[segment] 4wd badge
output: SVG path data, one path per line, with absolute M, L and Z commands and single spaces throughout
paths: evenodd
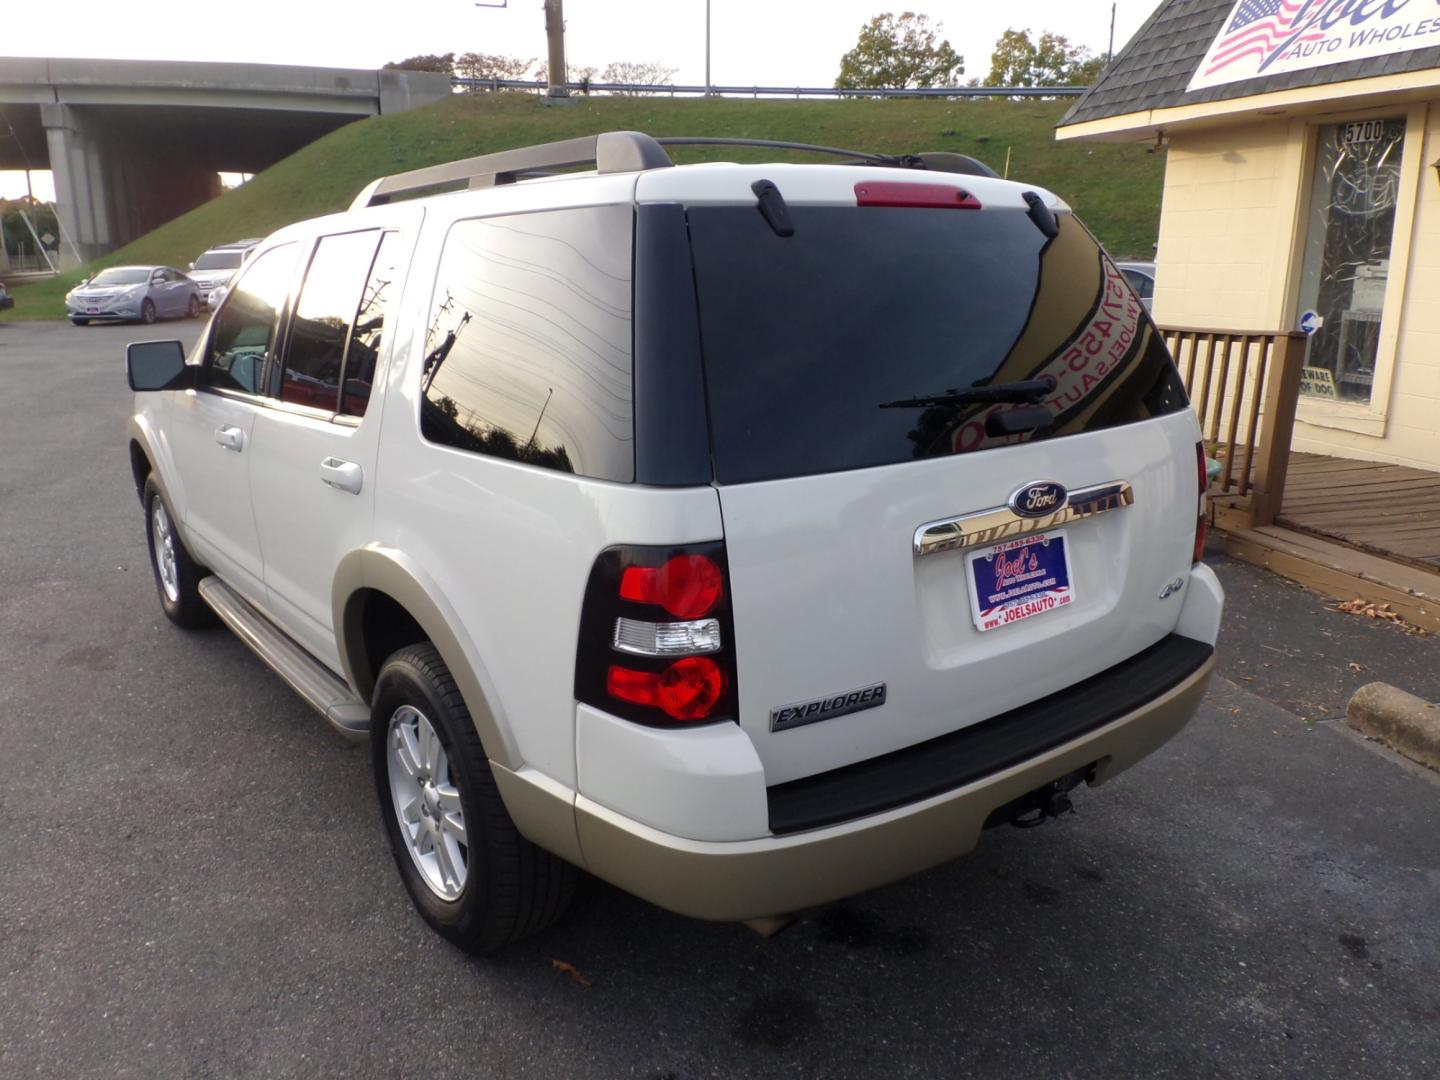
M 779 731 L 812 723 L 883 705 L 886 699 L 886 684 L 882 682 L 829 697 L 776 708 L 771 710 L 771 731 Z

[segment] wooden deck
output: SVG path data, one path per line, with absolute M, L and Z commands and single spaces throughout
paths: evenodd
M 1432 570 L 1440 567 L 1440 473 L 1381 463 L 1350 460 L 1305 453 L 1292 453 L 1277 525 L 1333 539 L 1366 552 Z
M 1224 550 L 1231 556 L 1262 567 L 1344 602 L 1357 599 L 1387 606 L 1407 622 L 1433 633 L 1440 633 L 1440 573 L 1391 559 L 1372 555 L 1318 535 L 1280 527 L 1264 527 L 1221 534 Z

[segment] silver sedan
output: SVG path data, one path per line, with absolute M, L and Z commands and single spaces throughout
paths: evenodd
M 138 321 L 149 324 L 160 318 L 198 316 L 204 308 L 195 282 L 178 270 L 165 266 L 122 266 L 108 268 L 71 290 L 65 297 L 67 315 L 75 325 L 84 325 L 93 320 Z

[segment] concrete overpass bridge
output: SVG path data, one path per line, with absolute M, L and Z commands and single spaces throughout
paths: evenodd
M 247 64 L 64 59 L 0 58 L 0 169 L 50 169 L 54 176 L 58 214 L 63 235 L 62 262 L 71 264 L 111 251 L 219 194 L 218 172 L 258 172 L 341 125 L 364 117 L 401 111 L 440 100 L 452 93 L 449 76 L 418 72 Z

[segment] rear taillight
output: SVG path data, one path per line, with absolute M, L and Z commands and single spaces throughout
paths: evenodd
M 590 575 L 582 611 L 577 656 L 575 694 L 580 701 L 613 714 L 646 724 L 669 725 L 735 719 L 736 707 L 733 628 L 724 543 L 709 543 L 679 547 L 624 546 L 605 550 L 596 561 Z
M 687 657 L 669 664 L 663 671 L 656 673 L 612 665 L 607 674 L 607 692 L 615 700 L 659 709 L 676 721 L 687 721 L 709 719 L 725 688 L 725 676 L 718 664 L 710 657 Z
M 620 595 L 623 599 L 662 606 L 670 615 L 683 619 L 694 619 L 709 613 L 723 595 L 723 581 L 721 571 L 714 561 L 705 555 L 693 554 L 679 554 L 668 558 L 661 567 L 627 566 L 621 575 Z
M 1208 529 L 1206 494 L 1208 483 L 1207 461 L 1203 441 L 1196 444 L 1198 481 L 1197 518 L 1193 551 L 1193 562 L 1198 563 L 1203 559 Z

